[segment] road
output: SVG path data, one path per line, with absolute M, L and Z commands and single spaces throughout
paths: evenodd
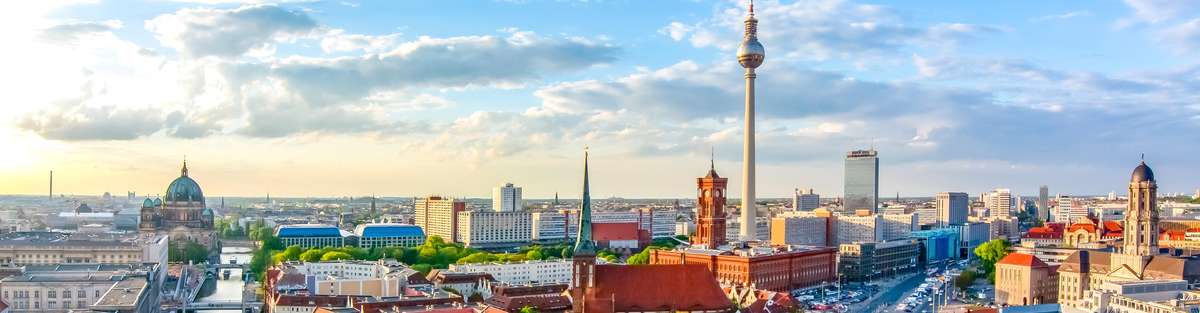
M 889 307 L 894 305 L 908 293 L 919 286 L 927 276 L 922 273 L 920 274 L 911 276 L 894 287 L 880 292 L 883 293 L 861 307 L 865 308 L 871 312 L 877 311 L 880 308 L 885 306 Z

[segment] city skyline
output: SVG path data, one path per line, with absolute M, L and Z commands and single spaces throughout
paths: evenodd
M 695 2 L 495 2 L 466 3 L 288 3 L 257 5 L 153 2 L 136 11 L 120 10 L 129 3 L 84 3 L 53 7 L 12 7 L 4 17 L 16 26 L 4 31 L 19 43 L 1 59 L 9 70 L 0 80 L 16 87 L 0 110 L 0 140 L 11 145 L 0 159 L 0 194 L 46 194 L 49 171 L 54 170 L 56 194 L 159 194 L 186 154 L 194 176 L 214 196 L 298 196 L 455 194 L 481 198 L 505 181 L 524 187 L 528 199 L 575 198 L 574 154 L 585 145 L 593 147 L 593 189 L 599 197 L 677 198 L 694 192 L 688 182 L 704 173 L 714 148 L 716 169 L 741 186 L 741 67 L 732 59 L 745 10 L 743 1 Z M 929 196 L 942 191 L 980 192 L 1000 187 L 1029 198 L 1046 184 L 1051 194 L 1122 194 L 1126 165 L 1143 152 L 1161 173 L 1162 192 L 1191 194 L 1200 183 L 1194 158 L 1200 125 L 1198 64 L 1192 61 L 1200 44 L 1200 7 L 1187 3 L 1128 1 L 1121 3 L 1060 2 L 1028 9 L 1014 4 L 869 4 L 845 1 L 761 1 L 755 6 L 772 58 L 758 75 L 758 197 L 787 198 L 796 187 L 810 187 L 827 198 L 842 194 L 843 154 L 872 146 L 879 151 L 879 194 Z M 580 20 L 619 20 L 623 23 L 584 23 Z M 230 25 L 215 32 L 204 23 Z

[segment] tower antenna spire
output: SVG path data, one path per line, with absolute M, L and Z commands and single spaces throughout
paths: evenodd
M 715 172 L 715 147 L 711 146 L 710 147 L 710 170 L 714 170 Z

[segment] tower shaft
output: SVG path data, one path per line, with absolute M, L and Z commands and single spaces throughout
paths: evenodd
M 743 160 L 743 176 L 741 204 L 740 227 L 739 234 L 742 241 L 749 241 L 756 240 L 756 227 L 755 182 L 756 178 L 755 167 L 755 82 L 756 75 L 754 68 L 746 68 L 745 81 L 746 85 L 745 98 L 745 110 Z

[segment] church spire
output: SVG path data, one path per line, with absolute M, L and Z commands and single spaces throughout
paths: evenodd
M 588 151 L 585 147 L 585 154 L 583 178 L 583 188 L 579 214 L 579 225 L 578 229 L 577 240 L 574 251 L 574 256 L 594 256 L 596 252 L 595 242 L 592 239 L 592 226 L 590 200 L 588 169 Z
M 186 156 L 184 156 L 183 163 L 181 171 L 181 175 L 185 177 L 188 176 L 188 172 L 186 160 Z

